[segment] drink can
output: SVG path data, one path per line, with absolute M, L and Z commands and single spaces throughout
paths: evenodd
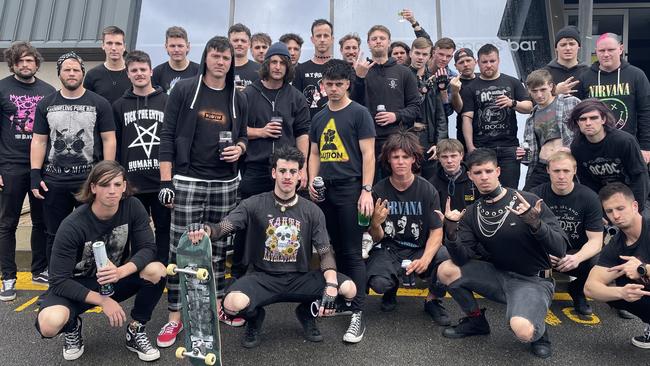
M 95 261 L 97 269 L 100 269 L 108 265 L 109 261 L 106 251 L 105 243 L 102 241 L 97 241 L 92 244 L 92 248 Z M 100 286 L 99 294 L 103 296 L 109 296 L 113 295 L 114 291 L 113 284 L 108 283 Z
M 326 189 L 324 181 L 322 177 L 318 176 L 313 179 L 313 183 L 312 184 L 317 193 L 317 202 L 321 202 L 325 200 L 325 193 Z
M 223 153 L 224 149 L 228 147 L 233 145 L 232 135 L 232 131 L 220 131 L 218 136 L 219 136 L 218 144 L 219 148 L 220 154 Z
M 525 151 L 525 153 L 523 157 L 521 162 L 525 164 L 529 164 L 531 162 L 532 158 L 532 152 L 528 143 L 527 142 L 523 142 L 521 145 L 521 146 Z
M 402 276 L 402 280 L 404 287 L 415 287 L 416 285 L 415 274 L 413 271 L 412 273 L 407 275 L 406 272 L 409 265 L 411 265 L 412 261 L 407 259 L 403 259 L 405 260 L 402 260 L 401 266 L 404 271 Z

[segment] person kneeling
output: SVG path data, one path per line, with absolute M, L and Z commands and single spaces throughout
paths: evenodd
M 63 221 L 56 235 L 52 251 L 50 266 L 50 289 L 42 302 L 35 325 L 43 338 L 51 338 L 64 332 L 63 358 L 67 360 L 79 359 L 84 351 L 81 314 L 95 306 L 101 306 L 111 326 L 120 327 L 126 322 L 126 315 L 119 303 L 134 296 L 135 300 L 131 314 L 132 320 L 126 327 L 126 347 L 137 354 L 142 361 L 153 361 L 160 357 L 159 351 L 152 346 L 144 329 L 164 289 L 165 268 L 162 263 L 154 261 L 156 257 L 156 245 L 147 212 L 138 199 L 131 197 L 124 168 L 114 161 L 102 161 L 93 168 L 76 199 L 85 203 L 79 207 Z M 97 269 L 93 253 L 93 243 L 103 241 L 109 261 L 106 266 Z M 100 296 L 100 288 L 110 284 L 113 288 L 113 294 Z
M 337 295 L 349 303 L 356 294 L 356 285 L 346 276 L 337 272 L 334 255 L 325 226 L 325 219 L 321 210 L 312 202 L 296 195 L 296 188 L 305 159 L 304 155 L 294 147 L 284 146 L 275 150 L 271 159 L 271 171 L 275 186 L 273 191 L 255 195 L 243 201 L 219 223 L 192 224 L 189 230 L 189 238 L 196 243 L 206 234 L 213 240 L 225 237 L 239 230 L 246 230 L 246 239 L 243 264 L 252 266 L 252 271 L 236 280 L 228 289 L 223 303 L 224 311 L 231 315 L 243 316 L 247 321 L 242 345 L 248 349 L 260 345 L 260 333 L 265 314 L 265 306 L 280 302 L 296 302 L 300 303 L 294 311 L 304 330 L 306 339 L 318 343 L 324 339 L 317 327 L 311 308 L 313 302 L 318 301 L 318 316 L 328 316 L 334 314 Z M 320 271 L 309 269 L 313 245 L 320 256 Z

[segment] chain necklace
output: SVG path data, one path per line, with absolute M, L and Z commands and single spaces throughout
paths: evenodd
M 516 195 L 513 195 L 509 203 L 503 208 L 496 211 L 489 211 L 483 207 L 483 199 L 480 199 L 477 203 L 477 220 L 480 232 L 484 236 L 488 238 L 494 236 L 504 223 L 511 212 L 506 207 L 513 207 L 517 199 Z
M 275 200 L 276 206 L 279 206 L 280 210 L 280 211 L 284 213 L 287 209 L 297 204 L 298 200 L 298 196 L 297 194 L 293 196 L 293 197 L 286 200 L 282 199 L 279 197 L 274 193 L 273 193 Z

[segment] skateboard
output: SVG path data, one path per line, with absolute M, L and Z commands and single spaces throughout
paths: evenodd
M 179 275 L 180 296 L 182 307 L 181 314 L 183 323 L 185 327 L 184 334 L 184 347 L 177 348 L 175 354 L 178 359 L 189 358 L 191 365 L 222 365 L 220 336 L 218 316 L 216 303 L 217 299 L 215 283 L 211 261 L 212 257 L 212 246 L 209 238 L 205 235 L 197 244 L 192 244 L 185 232 L 178 243 L 176 262 L 168 265 L 166 273 L 170 276 Z

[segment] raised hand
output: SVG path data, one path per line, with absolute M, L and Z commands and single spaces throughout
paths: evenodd
M 540 228 L 541 222 L 541 207 L 543 200 L 539 199 L 532 207 L 519 192 L 516 192 L 516 195 L 520 203 L 514 208 L 507 206 L 506 207 L 509 211 L 517 215 L 527 224 L 533 229 L 536 230 Z
M 444 221 L 444 226 L 445 234 L 448 239 L 452 240 L 456 239 L 459 222 L 465 214 L 466 209 L 459 211 L 455 209 L 451 210 L 451 197 L 448 197 L 445 204 L 445 210 L 444 215 L 441 211 L 437 210 L 433 211 Z
M 366 60 L 363 56 L 363 51 L 360 51 L 357 60 L 353 63 L 353 67 L 355 71 L 356 76 L 361 78 L 365 78 L 369 70 L 375 65 L 374 61 L 370 62 Z
M 380 225 L 384 223 L 389 213 L 389 209 L 387 208 L 388 200 L 383 200 L 379 197 L 375 203 L 375 204 L 371 220 L 371 225 L 375 226 Z

